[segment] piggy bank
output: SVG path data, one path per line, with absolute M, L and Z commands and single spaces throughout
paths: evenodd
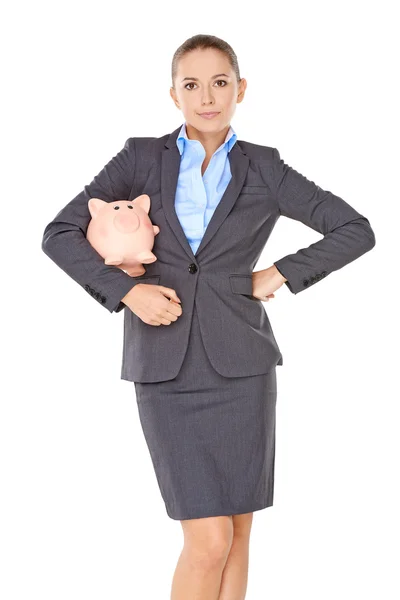
M 154 243 L 154 238 L 159 232 L 159 227 L 152 224 L 148 215 L 150 207 L 150 196 L 143 194 L 131 201 L 123 200 L 107 202 L 97 198 L 91 198 L 88 202 L 88 207 L 91 217 L 87 230 L 86 238 L 92 246 L 105 260 L 105 264 L 117 266 L 131 276 L 139 276 L 146 272 L 142 265 L 154 263 L 157 259 L 152 250 Z

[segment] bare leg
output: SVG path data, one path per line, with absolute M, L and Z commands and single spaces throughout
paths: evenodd
M 171 600 L 218 600 L 222 574 L 233 540 L 233 525 L 231 516 L 220 516 L 186 520 L 181 520 L 184 536 L 184 546 L 178 561 L 172 582 L 171 595 Z
M 244 514 L 233 515 L 234 536 L 230 552 L 223 571 L 220 593 L 217 600 L 244 600 L 246 595 L 248 576 L 249 552 L 249 545 L 250 535 L 253 518 L 253 512 Z

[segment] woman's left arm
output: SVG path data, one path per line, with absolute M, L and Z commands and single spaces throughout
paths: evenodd
M 275 190 L 278 207 L 281 215 L 300 221 L 323 235 L 323 239 L 278 260 L 273 263 L 286 280 L 285 283 L 291 292 L 295 294 L 308 288 L 322 278 L 350 263 L 374 247 L 376 242 L 374 233 L 368 220 L 340 197 L 324 190 L 289 166 L 281 159 L 278 150 L 274 149 L 274 159 L 273 167 L 275 179 Z

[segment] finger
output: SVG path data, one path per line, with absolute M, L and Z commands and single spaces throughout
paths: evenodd
M 161 293 L 170 299 L 172 299 L 179 303 L 181 303 L 181 301 L 179 297 L 177 295 L 175 291 L 171 288 L 170 288 L 163 286 L 159 286 Z

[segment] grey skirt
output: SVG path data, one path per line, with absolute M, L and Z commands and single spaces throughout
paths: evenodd
M 173 380 L 151 383 L 134 382 L 139 416 L 161 494 L 169 517 L 178 520 L 247 513 L 263 509 L 273 505 L 275 445 L 275 414 L 277 393 L 276 367 L 266 374 L 243 377 L 226 378 L 215 371 L 208 358 L 203 345 L 195 306 L 187 352 L 178 375 Z

